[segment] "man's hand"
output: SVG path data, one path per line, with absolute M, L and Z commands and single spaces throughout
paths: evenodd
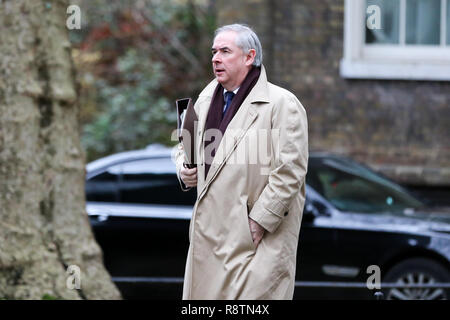
M 191 168 L 193 169 L 186 168 L 183 166 L 180 171 L 180 177 L 184 184 L 188 187 L 195 187 L 197 184 L 197 168 Z
M 249 217 L 248 216 L 249 225 L 252 237 L 253 242 L 255 245 L 255 247 L 257 247 L 261 241 L 263 237 L 265 230 L 264 228 L 255 221 Z

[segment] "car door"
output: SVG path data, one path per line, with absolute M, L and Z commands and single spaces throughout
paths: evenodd
M 304 287 L 300 286 L 301 283 L 308 282 L 331 281 L 333 277 L 327 274 L 327 269 L 339 263 L 340 259 L 336 245 L 336 233 L 334 229 L 333 216 L 318 199 L 311 200 L 311 192 L 308 192 L 301 226 L 297 256 L 297 270 L 296 277 L 297 285 L 294 294 L 294 299 L 300 299 L 323 298 L 328 296 L 326 288 L 316 287 Z
M 117 187 L 118 191 L 117 202 L 89 203 L 91 214 L 99 213 L 93 216 L 93 224 L 97 240 L 103 248 L 106 267 L 115 280 L 151 284 L 174 281 L 179 283 L 183 277 L 186 257 L 188 248 L 188 229 L 193 206 L 196 198 L 196 190 L 184 192 L 180 189 L 173 165 L 169 157 L 151 158 L 127 161 L 120 164 L 120 173 L 117 178 Z

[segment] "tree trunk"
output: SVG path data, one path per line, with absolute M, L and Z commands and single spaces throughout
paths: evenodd
M 13 299 L 41 299 L 47 296 L 65 299 L 121 299 L 120 294 L 103 266 L 101 249 L 95 241 L 85 209 L 84 183 L 85 175 L 84 155 L 80 146 L 78 122 L 79 107 L 76 94 L 74 69 L 71 57 L 71 50 L 66 23 L 68 2 L 60 0 L 0 0 L 0 298 Z M 81 289 L 71 289 L 71 278 L 77 275 L 67 273 L 67 268 L 72 265 L 78 266 L 80 270 Z

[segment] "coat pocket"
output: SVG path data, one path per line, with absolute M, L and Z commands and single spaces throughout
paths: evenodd
M 256 247 L 253 241 L 253 239 L 250 228 L 249 219 L 249 214 L 251 209 L 249 206 L 249 204 L 247 204 L 246 217 L 245 216 L 246 230 L 246 235 L 247 241 L 245 242 L 249 243 L 253 251 L 256 250 Z

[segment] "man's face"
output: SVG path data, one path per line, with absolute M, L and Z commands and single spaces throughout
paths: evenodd
M 212 49 L 213 58 L 212 59 L 213 70 L 217 80 L 227 90 L 232 91 L 241 85 L 251 67 L 254 60 L 255 50 L 250 50 L 249 54 L 245 54 L 237 45 L 235 40 L 237 35 L 234 31 L 225 31 L 220 33 L 215 37 Z

